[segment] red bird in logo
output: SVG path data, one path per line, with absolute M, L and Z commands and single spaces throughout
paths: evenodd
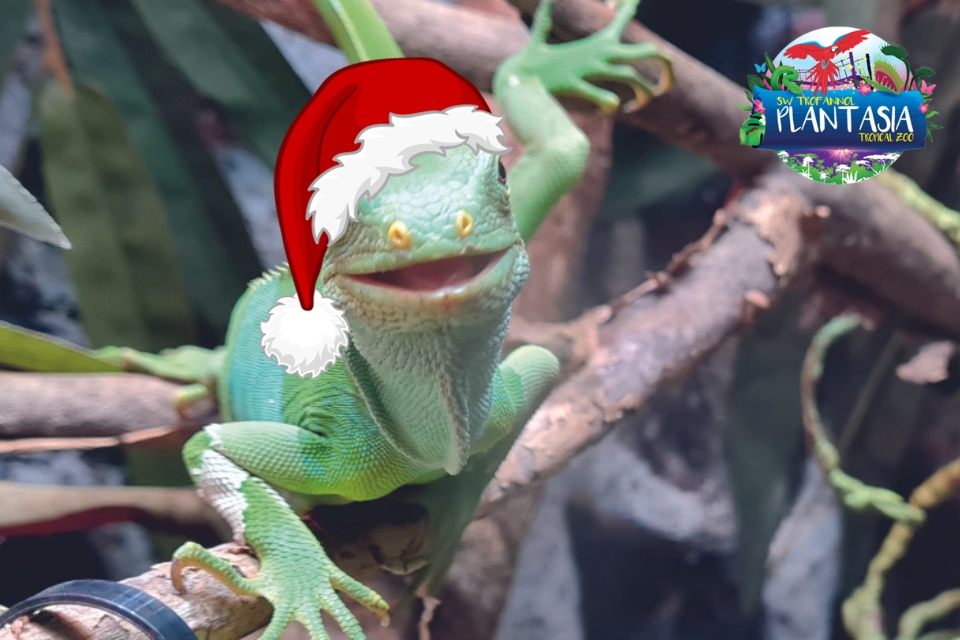
M 811 72 L 813 79 L 813 94 L 819 92 L 826 95 L 830 83 L 839 77 L 839 69 L 833 61 L 838 55 L 849 51 L 859 44 L 863 42 L 870 33 L 868 30 L 856 30 L 837 38 L 831 45 L 825 46 L 812 42 L 797 44 L 785 50 L 783 56 L 787 58 L 800 60 L 810 57 L 821 64 L 811 67 Z

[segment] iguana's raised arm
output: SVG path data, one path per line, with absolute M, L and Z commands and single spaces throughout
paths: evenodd
M 552 26 L 551 15 L 553 0 L 543 0 L 538 7 L 531 32 L 531 42 L 519 53 L 503 62 L 494 78 L 494 93 L 511 129 L 525 146 L 525 152 L 508 176 L 512 209 L 522 238 L 528 242 L 556 202 L 582 177 L 589 151 L 588 139 L 571 120 L 554 95 L 576 96 L 591 101 L 608 113 L 616 111 L 622 103 L 616 93 L 595 86 L 594 82 L 610 82 L 627 85 L 635 92 L 636 98 L 625 106 L 629 110 L 641 108 L 652 98 L 668 90 L 674 81 L 670 61 L 651 44 L 628 44 L 620 41 L 623 29 L 636 12 L 640 0 L 624 0 L 619 8 L 616 17 L 606 28 L 587 38 L 563 44 L 547 44 L 546 40 Z M 642 77 L 629 62 L 652 60 L 660 66 L 660 79 L 656 85 Z

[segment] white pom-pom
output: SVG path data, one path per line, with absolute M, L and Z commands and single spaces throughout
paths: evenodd
M 280 298 L 269 313 L 269 318 L 261 324 L 262 337 L 261 346 L 265 354 L 285 368 L 288 374 L 296 374 L 302 377 L 316 377 L 338 360 L 341 350 L 347 345 L 349 328 L 342 311 L 333 306 L 333 302 L 316 292 L 313 309 L 307 311 L 303 310 L 297 298 L 293 296 Z

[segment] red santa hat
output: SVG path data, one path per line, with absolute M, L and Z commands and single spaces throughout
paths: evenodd
M 470 82 L 440 62 L 422 57 L 371 61 L 348 66 L 329 77 L 294 120 L 281 146 L 275 169 L 275 196 L 282 237 L 297 295 L 279 299 L 261 326 L 263 352 L 292 374 L 315 377 L 336 361 L 346 343 L 349 329 L 341 311 L 315 290 L 326 249 L 343 235 L 350 220 L 356 220 L 356 207 L 361 198 L 377 195 L 389 177 L 412 172 L 411 158 L 423 153 L 441 153 L 463 145 L 497 154 L 510 150 L 501 143 L 500 117 L 492 115 L 482 95 Z

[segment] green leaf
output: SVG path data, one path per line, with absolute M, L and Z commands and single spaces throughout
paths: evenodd
M 274 91 L 270 81 L 248 60 L 241 48 L 197 0 L 130 0 L 167 56 L 180 70 L 198 92 L 223 106 L 232 122 L 267 165 L 272 168 L 287 129 L 304 104 L 283 101 Z
M 4 167 L 0 166 L 0 226 L 7 227 L 34 239 L 45 242 L 64 249 L 70 249 L 70 243 L 60 228 L 43 207 Z
M 899 95 L 900 91 L 886 86 L 879 83 L 869 78 L 862 78 L 862 81 L 868 84 L 876 90 L 884 92 L 891 93 L 895 95 Z
M 75 373 L 120 372 L 121 368 L 97 357 L 94 353 L 54 338 L 0 321 L 0 365 L 25 371 Z
M 193 320 L 183 280 L 177 265 L 172 239 L 163 204 L 143 164 L 139 154 L 129 139 L 122 116 L 107 96 L 87 85 L 80 84 L 77 89 L 76 106 L 89 141 L 90 161 L 97 170 L 134 286 L 140 312 L 146 321 L 152 351 L 193 342 Z
M 763 130 L 759 128 L 752 128 L 747 131 L 745 137 L 746 142 L 744 143 L 750 146 L 755 147 L 759 146 L 762 142 L 763 138 Z
M 881 48 L 881 54 L 888 55 L 894 57 L 902 61 L 905 61 L 907 57 L 907 52 L 903 48 L 896 45 L 888 44 Z
M 765 127 L 757 117 L 751 115 L 740 129 L 740 138 L 741 144 L 755 147 L 761 144 L 765 131 Z
M 90 144 L 76 105 L 65 96 L 55 82 L 49 81 L 39 99 L 44 178 L 51 206 L 73 242 L 73 251 L 64 255 L 77 293 L 81 320 L 88 337 L 94 345 L 119 344 L 147 350 L 149 342 L 146 324 L 139 313 L 133 280 L 126 268 L 126 260 L 101 181 L 91 161 Z
M 739 347 L 734 380 L 729 393 L 727 428 L 725 432 L 725 448 L 737 520 L 738 552 L 736 563 L 741 602 L 745 609 L 752 610 L 759 605 L 762 587 L 768 572 L 768 552 L 771 541 L 782 519 L 787 513 L 799 478 L 803 455 L 803 434 L 800 410 L 799 374 L 805 353 L 807 338 L 798 328 L 801 301 L 795 296 L 787 296 L 782 303 L 761 317 Z
M 744 105 L 738 104 L 737 106 L 742 109 L 746 111 L 752 111 L 753 107 L 753 105 Z
M 84 83 L 75 83 L 76 96 L 71 102 L 54 83 L 47 83 L 40 100 L 44 176 L 51 203 L 66 231 L 74 238 L 74 251 L 65 256 L 78 296 L 78 304 L 85 331 L 95 345 L 119 344 L 150 351 L 192 340 L 192 317 L 176 265 L 163 207 L 127 135 L 121 116 L 106 96 Z
M 338 47 L 342 50 L 350 63 L 354 63 L 378 59 L 403 57 L 403 53 L 377 13 L 368 0 L 355 0 L 348 2 L 325 0 L 312 0 L 333 35 Z
M 927 122 L 926 125 L 928 129 L 942 129 L 942 126 L 936 123 L 931 122 Z
M 929 111 L 929 112 L 925 114 L 926 118 L 928 119 L 932 117 L 932 116 L 939 115 L 939 112 L 937 111 Z
M 764 56 L 766 65 L 768 70 L 772 73 L 777 67 L 773 62 L 768 54 L 765 51 Z
M 763 82 L 759 76 L 755 74 L 749 74 L 748 77 L 748 86 L 751 90 L 755 87 L 763 88 Z
M 281 103 L 295 108 L 299 111 L 310 98 L 311 93 L 258 21 L 239 11 L 214 0 L 201 0 L 203 6 L 209 11 L 212 18 L 219 24 L 242 51 L 246 60 L 257 69 L 264 81 L 270 84 L 272 92 Z
M 2 6 L 2 18 L 0 18 L 0 82 L 2 82 L 10 68 L 18 48 L 22 41 L 26 28 L 27 21 L 32 12 L 32 6 L 30 0 L 6 0 Z
M 243 292 L 248 281 L 260 273 L 260 265 L 235 204 L 197 130 L 191 102 L 183 98 L 192 93 L 155 46 L 127 0 L 115 0 L 105 5 L 98 0 L 58 0 L 55 5 L 63 46 L 78 79 L 95 81 L 104 87 L 124 117 L 130 136 L 165 204 L 180 271 L 184 276 L 189 298 L 209 342 L 221 344 L 235 302 Z

